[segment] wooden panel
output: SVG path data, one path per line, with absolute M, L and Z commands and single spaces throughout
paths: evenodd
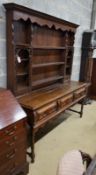
M 0 131 L 0 137 L 2 138 L 6 138 L 7 136 L 7 138 L 11 136 L 13 136 L 19 133 L 20 132 L 25 130 L 25 121 L 21 120 L 22 121 L 17 122 L 12 125 L 10 125 L 7 127 L 6 127 Z
M 16 170 L 18 167 L 19 165 L 19 167 L 23 165 L 21 164 L 24 164 L 26 159 L 26 150 L 23 148 L 19 148 L 19 151 L 16 151 L 16 148 L 12 153 L 11 151 L 9 156 L 9 154 L 4 155 L 3 157 L 1 156 L 2 159 L 0 159 L 0 172 L 4 171 L 4 174 L 6 171 L 6 175 L 10 172 L 12 173 L 12 172 L 16 171 Z
M 0 155 L 4 154 L 4 153 L 16 148 L 18 145 L 19 143 L 19 146 L 21 142 L 23 146 L 24 145 L 26 144 L 26 134 L 25 130 L 19 133 L 17 134 L 19 135 L 15 134 L 10 136 L 10 137 L 5 138 L 1 137 L 3 138 L 0 137 L 1 138 L 0 143 L 0 150 L 2 150 L 2 152 L 0 152 Z
M 51 103 L 37 110 L 36 109 L 35 116 L 35 121 L 38 121 L 49 116 L 53 113 L 57 111 L 57 104 L 58 103 L 55 102 Z
M 78 90 L 77 89 L 74 93 L 74 99 L 77 99 L 85 95 L 86 93 L 86 87 L 82 88 Z
M 3 166 L 5 162 L 6 165 L 6 163 L 12 161 L 10 160 L 15 161 L 13 160 L 17 161 L 15 160 L 19 161 L 20 158 L 21 159 L 24 161 L 26 160 L 26 147 L 23 141 L 22 144 L 21 144 L 16 147 L 11 149 L 5 153 L 4 152 L 1 156 L 0 154 L 0 166 Z M 18 158 L 19 156 L 19 159 Z
M 60 108 L 62 108 L 67 106 L 67 105 L 72 103 L 73 99 L 73 94 L 74 93 L 70 94 L 66 96 L 65 96 L 58 100 L 59 109 Z

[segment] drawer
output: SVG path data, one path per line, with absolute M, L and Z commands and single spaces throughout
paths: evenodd
M 3 167 L 5 163 L 7 167 L 7 163 L 12 163 L 12 162 L 17 164 L 18 162 L 18 165 L 20 160 L 26 161 L 26 148 L 25 143 L 22 142 L 22 143 L 17 146 L 18 147 L 13 148 L 9 151 L 8 151 L 0 156 L 0 170 L 2 166 Z
M 23 130 L 25 130 L 25 126 L 26 128 L 25 124 L 25 120 L 20 120 L 22 121 L 17 122 L 14 124 L 7 127 L 0 131 L 0 137 L 1 139 L 0 140 L 5 137 L 7 137 L 5 138 L 9 137 L 19 134 L 17 133 Z
M 5 138 L 0 141 L 0 150 L 2 150 L 2 152 L 0 152 L 0 155 L 5 153 L 6 152 L 11 150 L 9 149 L 15 148 L 17 146 L 19 146 L 17 145 L 23 142 L 26 144 L 28 143 L 26 143 L 27 137 L 26 138 L 27 135 L 26 130 L 25 130 L 23 131 L 22 131 L 16 135 L 15 133 L 15 135 L 11 135 L 10 137 Z
M 86 95 L 86 87 L 82 88 L 78 90 L 77 89 L 74 93 L 74 99 L 77 99 L 85 95 Z
M 47 117 L 48 116 L 49 116 L 53 113 L 57 111 L 57 104 L 58 103 L 54 102 L 52 103 L 51 103 L 39 109 L 34 112 L 35 116 L 35 121 L 38 121 L 42 119 Z
M 68 94 L 70 95 L 65 96 L 58 100 L 58 104 L 59 108 L 64 108 L 65 107 L 73 101 L 73 94 Z
M 26 161 L 26 158 L 25 153 L 22 148 L 21 152 L 19 152 L 17 156 L 19 158 L 13 159 L 11 160 L 6 162 L 3 164 L 2 165 L 1 167 L 0 165 L 0 174 L 9 175 L 13 174 L 16 170 L 17 172 L 18 167 L 19 169 L 21 165 L 21 168 L 23 164 L 24 165 Z

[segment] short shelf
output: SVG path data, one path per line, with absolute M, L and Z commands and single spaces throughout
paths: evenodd
M 28 72 L 20 72 L 22 73 L 17 73 L 16 76 L 24 76 L 28 75 Z
M 41 80 L 37 80 L 33 82 L 32 81 L 32 86 L 35 86 L 45 83 L 57 80 L 65 78 L 62 76 L 53 76 L 55 77 L 46 78 Z
M 29 86 L 25 85 L 18 85 L 17 87 L 18 91 L 23 91 L 28 90 Z
M 21 62 L 25 61 L 23 62 L 27 61 L 26 62 L 30 60 L 28 58 L 24 58 L 20 60 L 22 61 Z
M 56 50 L 54 49 L 61 50 L 65 50 L 67 48 L 65 47 L 55 47 L 51 46 L 53 47 L 49 46 L 43 46 L 45 47 L 41 46 L 34 46 L 31 48 L 36 49 L 46 49 L 50 50 L 48 49 L 52 50 Z
M 17 43 L 14 45 L 18 48 L 19 47 L 31 48 L 30 44 L 26 43 Z
M 44 67 L 51 66 L 55 66 L 64 65 L 66 63 L 64 62 L 50 62 L 52 63 L 47 63 L 37 64 L 33 64 L 32 67 L 35 68 Z

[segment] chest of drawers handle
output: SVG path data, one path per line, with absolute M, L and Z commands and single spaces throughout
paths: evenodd
M 12 142 L 11 143 L 8 141 L 6 141 L 6 144 L 10 146 L 14 145 L 16 143 Z
M 8 153 L 6 156 L 7 159 L 9 160 L 15 157 L 15 152 L 16 154 L 17 150 L 16 148 L 13 153 Z
M 8 169 L 7 173 L 11 173 L 10 174 L 14 172 L 16 168 L 17 165 L 18 167 L 18 163 L 15 163 L 11 169 Z
M 14 136 L 11 142 L 9 141 L 4 142 L 9 146 L 11 146 L 15 144 L 15 141 L 19 138 L 16 136 Z
M 13 135 L 17 128 L 18 127 L 14 126 L 13 130 L 9 131 L 11 130 L 5 130 L 5 134 L 9 135 L 9 136 Z
M 10 136 L 14 134 L 14 131 L 8 132 L 10 131 L 6 130 L 5 133 Z

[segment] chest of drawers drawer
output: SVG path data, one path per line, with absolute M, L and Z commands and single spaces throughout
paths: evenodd
M 39 109 L 34 112 L 35 116 L 35 121 L 39 121 L 51 115 L 52 114 L 57 111 L 57 104 L 58 103 L 55 102 L 51 103 Z
M 2 139 L 3 138 L 7 138 L 11 136 L 17 135 L 20 131 L 24 131 L 25 129 L 25 120 L 22 120 L 22 121 L 14 123 L 13 125 L 7 127 L 0 131 L 0 138 Z
M 73 101 L 73 94 L 74 93 L 70 94 L 66 96 L 65 96 L 58 100 L 58 104 L 59 108 L 64 108 L 65 107 Z
M 5 173 L 7 175 L 11 175 L 11 173 L 12 173 L 19 167 L 23 165 L 26 161 L 26 152 L 25 148 L 21 147 L 23 148 L 19 148 L 19 151 L 15 152 L 14 153 L 14 157 L 10 152 L 10 158 L 11 156 L 10 160 L 8 157 L 4 159 L 3 157 L 2 162 L 2 164 L 0 159 L 0 174 L 4 174 Z M 9 156 L 8 153 L 7 156 Z
M 3 167 L 4 165 L 5 164 L 13 162 L 15 163 L 19 161 L 20 160 L 25 161 L 26 159 L 26 147 L 24 142 L 22 142 L 22 143 L 15 147 L 10 149 L 10 150 L 4 152 L 6 153 L 1 154 L 0 157 L 0 167 Z
M 21 132 L 18 132 L 18 134 L 15 134 L 7 137 L 7 135 L 3 140 L 3 137 L 0 141 L 0 150 L 2 150 L 2 152 L 0 152 L 0 155 L 5 153 L 5 152 L 9 151 L 13 148 L 14 148 L 20 144 L 21 143 L 26 143 L 26 130 L 22 130 Z
M 77 89 L 74 93 L 74 99 L 77 99 L 83 97 L 85 94 L 86 96 L 86 88 L 84 88 L 86 87 L 82 88 L 78 90 Z

